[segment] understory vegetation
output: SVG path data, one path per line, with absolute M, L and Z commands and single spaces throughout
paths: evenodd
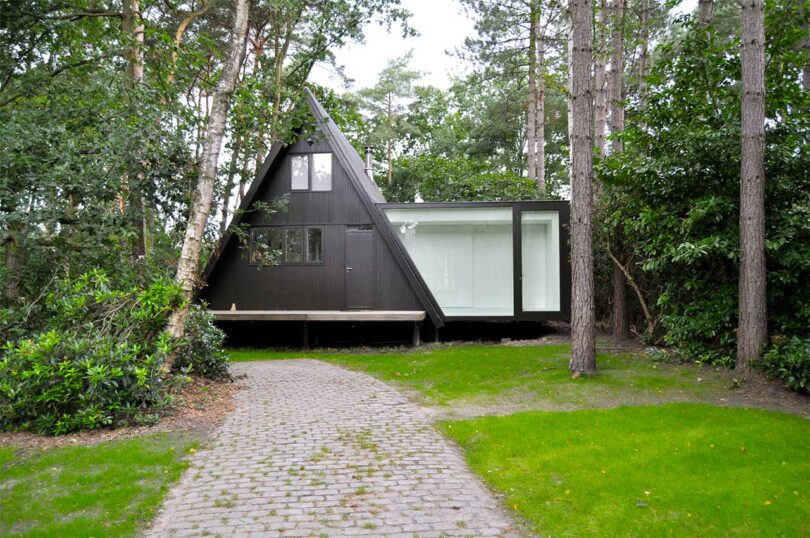
M 119 287 L 103 271 L 93 270 L 74 280 L 58 280 L 44 299 L 34 319 L 25 320 L 31 335 L 8 341 L 0 348 L 0 429 L 22 429 L 47 434 L 58 434 L 130 424 L 154 423 L 172 404 L 171 387 L 183 381 L 183 376 L 165 370 L 166 361 L 176 354 L 175 373 L 195 373 L 217 379 L 227 378 L 227 359 L 222 350 L 224 334 L 212 325 L 210 316 L 197 307 L 187 319 L 189 333 L 177 343 L 164 331 L 168 317 L 182 302 L 178 286 L 166 278 L 159 278 L 145 287 Z
M 97 536 L 131 537 L 137 535 L 153 517 L 169 486 L 178 479 L 187 466 L 186 456 L 200 445 L 198 439 L 182 434 L 158 434 L 142 437 L 111 441 L 89 446 L 54 448 L 41 451 L 11 447 L 0 447 L 0 535 L 22 537 L 37 537 L 58 536 L 63 538 Z

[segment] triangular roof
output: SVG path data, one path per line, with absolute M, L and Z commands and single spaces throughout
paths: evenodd
M 377 205 L 386 202 L 382 192 L 375 182 L 366 173 L 365 164 L 354 148 L 310 90 L 306 88 L 307 105 L 317 122 L 318 128 L 328 141 L 334 153 L 347 175 L 384 240 L 423 306 L 428 316 L 436 327 L 444 325 L 441 310 L 390 226 L 386 216 L 382 213 Z M 234 214 L 232 221 L 211 256 L 206 266 L 203 278 L 208 281 L 220 257 L 234 238 L 233 231 L 241 222 L 286 144 L 278 140 L 272 146 L 261 168 Z

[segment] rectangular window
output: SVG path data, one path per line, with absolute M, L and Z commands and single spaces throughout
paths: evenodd
M 322 264 L 324 260 L 324 227 L 312 227 L 258 226 L 250 229 L 249 254 L 249 263 L 253 265 L 271 266 L 285 264 L 298 264 L 303 263 Z
M 308 155 L 294 155 L 291 159 L 291 186 L 292 190 L 309 190 L 309 160 Z
M 310 190 L 314 192 L 332 191 L 332 153 L 314 153 L 316 154 L 298 155 L 291 155 L 291 189 L 294 191 L 301 191 Z
M 307 228 L 306 231 L 307 252 L 306 261 L 310 263 L 323 263 L 323 228 Z
M 281 262 L 283 253 L 283 227 L 257 227 L 251 228 L 250 245 L 250 258 L 250 264 L 273 265 Z
M 303 230 L 300 228 L 286 228 L 285 255 L 285 261 L 289 263 L 292 262 L 303 262 Z
M 313 163 L 312 170 L 313 170 L 311 186 L 312 191 L 331 191 L 332 187 L 332 153 L 317 153 L 312 155 Z
M 522 269 L 522 309 L 526 312 L 541 312 L 548 311 L 555 312 L 560 310 L 559 218 L 557 211 L 521 211 Z
M 513 235 L 512 207 L 473 207 L 467 208 L 422 208 L 386 210 L 387 217 L 395 227 L 402 242 L 445 315 L 462 317 L 475 316 L 512 316 L 514 312 Z

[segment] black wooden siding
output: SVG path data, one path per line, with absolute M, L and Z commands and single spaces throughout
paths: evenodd
M 253 225 L 323 226 L 324 263 L 317 265 L 282 265 L 260 269 L 248 263 L 246 248 L 241 247 L 235 237 L 229 242 L 208 279 L 208 286 L 199 294 L 216 310 L 227 310 L 234 304 L 238 310 L 343 310 L 345 305 L 344 289 L 345 267 L 345 228 L 354 225 L 372 225 L 373 220 L 352 183 L 334 155 L 332 161 L 332 190 L 327 192 L 290 191 L 290 154 L 330 152 L 328 142 L 318 141 L 312 144 L 301 141 L 283 151 L 257 193 L 256 199 L 270 203 L 282 194 L 289 194 L 289 209 L 268 219 L 258 212 L 245 214 L 243 222 Z M 374 260 L 373 285 L 375 310 L 424 310 L 405 275 L 378 230 L 374 229 Z

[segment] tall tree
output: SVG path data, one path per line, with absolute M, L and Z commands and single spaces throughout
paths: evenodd
M 649 50 L 651 29 L 650 18 L 650 0 L 641 0 L 640 15 L 640 36 L 638 64 L 637 68 L 638 84 L 638 92 L 639 108 L 643 109 L 646 103 L 646 95 L 647 87 L 646 78 L 648 74 L 649 64 Z
M 765 57 L 764 0 L 743 0 L 741 14 L 742 66 L 740 225 L 740 249 L 739 319 L 736 366 L 743 371 L 748 370 L 751 361 L 759 358 L 767 342 L 767 314 L 765 258 L 765 174 L 764 163 L 765 141 Z
M 713 23 L 714 9 L 714 4 L 713 0 L 698 0 L 698 22 L 701 27 L 705 27 Z
M 625 128 L 624 81 L 624 49 L 625 17 L 624 0 L 613 0 L 611 17 L 612 37 L 612 48 L 610 82 L 610 129 L 612 137 L 611 150 L 613 154 L 621 153 L 623 149 L 623 143 L 621 135 Z M 625 339 L 629 337 L 629 312 L 626 280 L 622 268 L 614 262 L 612 279 L 613 295 L 612 328 L 613 336 L 620 339 Z M 621 238 L 620 233 L 613 239 L 612 249 L 621 251 Z M 621 258 L 619 252 L 613 252 L 615 258 Z
M 807 9 L 805 0 L 799 0 L 800 6 L 801 6 L 799 12 L 804 19 L 804 23 L 802 26 L 803 34 L 800 43 L 800 51 L 803 56 L 802 79 L 803 90 L 810 91 L 810 14 Z
M 592 87 L 591 83 L 592 51 L 592 13 L 590 0 L 571 0 L 570 5 L 572 28 L 572 53 L 570 57 L 571 70 L 571 94 L 573 125 L 571 129 L 571 197 L 572 293 L 571 320 L 572 356 L 569 367 L 573 376 L 596 373 L 595 345 L 595 322 L 592 229 L 592 214 L 593 210 L 592 187 L 593 168 L 592 157 Z
M 537 106 L 538 102 L 537 97 L 537 30 L 540 23 L 538 6 L 536 0 L 530 0 L 529 21 L 528 71 L 527 114 L 527 174 L 529 178 L 538 179 L 537 170 Z
M 124 0 L 123 5 L 122 28 L 129 45 L 126 51 L 127 68 L 126 73 L 130 89 L 130 98 L 134 100 L 139 87 L 143 83 L 144 73 L 144 36 L 145 30 L 142 18 L 141 9 L 139 0 Z M 134 223 L 136 232 L 135 237 L 134 253 L 136 257 L 145 255 L 147 248 L 147 230 L 142 189 L 143 177 L 134 178 L 126 177 L 124 186 L 129 192 L 130 213 Z M 138 108 L 133 102 L 133 109 Z
M 594 126 L 595 144 L 599 158 L 605 158 L 606 138 L 605 132 L 608 114 L 608 94 L 606 74 L 605 49 L 607 22 L 607 11 L 606 0 L 599 0 L 597 8 L 597 25 L 594 32 L 596 47 L 594 54 L 594 89 L 595 121 Z
M 202 154 L 199 176 L 194 194 L 177 269 L 176 280 L 181 287 L 183 296 L 187 301 L 191 300 L 197 280 L 202 250 L 202 242 L 213 200 L 217 176 L 217 166 L 229 107 L 245 52 L 250 0 L 236 0 L 235 14 L 233 24 L 230 50 L 220 79 L 214 92 Z M 174 338 L 182 338 L 184 331 L 188 308 L 187 304 L 173 313 L 169 321 L 169 331 Z
M 360 90 L 359 94 L 363 107 L 371 116 L 372 131 L 371 135 L 373 144 L 384 146 L 387 171 L 387 186 L 391 187 L 393 180 L 393 163 L 396 143 L 408 130 L 408 126 L 405 121 L 406 115 L 405 100 L 413 95 L 413 84 L 422 76 L 419 72 L 408 68 L 413 54 L 410 52 L 404 56 L 390 61 L 381 73 L 378 81 L 373 87 Z

